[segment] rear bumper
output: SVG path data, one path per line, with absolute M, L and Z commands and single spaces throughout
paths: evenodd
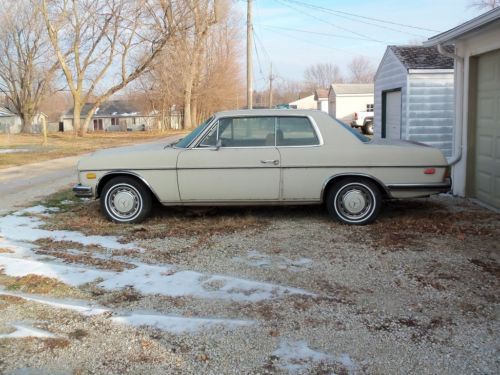
M 72 189 L 76 197 L 84 197 L 89 198 L 94 197 L 94 195 L 91 187 L 89 186 L 85 186 L 80 184 L 76 184 Z
M 445 193 L 450 191 L 452 186 L 452 182 L 450 178 L 446 178 L 445 181 L 437 183 L 432 183 L 418 184 L 414 183 L 410 184 L 388 184 L 387 188 L 391 195 L 396 196 L 396 197 L 402 194 L 405 196 L 424 196 L 434 194 Z

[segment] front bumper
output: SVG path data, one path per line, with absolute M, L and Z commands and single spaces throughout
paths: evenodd
M 88 186 L 80 185 L 82 184 L 77 184 L 72 189 L 75 194 L 76 198 L 77 197 L 91 198 L 94 197 L 93 190 L 92 192 L 92 187 Z

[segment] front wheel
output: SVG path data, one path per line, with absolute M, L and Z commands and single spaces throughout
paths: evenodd
M 365 225 L 373 222 L 378 216 L 381 208 L 382 200 L 382 196 L 378 187 L 372 182 L 366 179 L 348 178 L 338 182 L 328 191 L 326 199 L 326 205 L 330 215 L 344 223 L 355 225 Z
M 138 223 L 144 220 L 150 213 L 152 206 L 152 199 L 151 194 L 147 187 L 141 182 L 131 177 L 122 176 L 114 178 L 107 182 L 103 189 L 100 199 L 101 209 L 109 219 L 117 223 Z

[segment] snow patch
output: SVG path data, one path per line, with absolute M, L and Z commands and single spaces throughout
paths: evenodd
M 21 152 L 30 152 L 30 150 L 28 149 L 0 149 L 0 154 L 18 153 Z
M 33 250 L 37 247 L 29 242 L 44 238 L 49 238 L 58 241 L 71 241 L 87 245 L 96 244 L 108 249 L 138 248 L 133 244 L 121 244 L 116 237 L 98 236 L 86 236 L 79 232 L 71 231 L 51 231 L 40 228 L 43 222 L 40 218 L 26 215 L 44 213 L 47 209 L 43 206 L 36 206 L 0 218 L 0 244 L 6 248 L 13 249 L 14 253 L 0 253 L 0 268 L 9 276 L 21 277 L 31 274 L 53 278 L 72 286 L 79 286 L 86 283 L 97 281 L 99 286 L 109 290 L 119 289 L 131 286 L 143 294 L 159 294 L 172 297 L 187 296 L 210 299 L 224 299 L 247 302 L 252 302 L 294 294 L 313 295 L 305 290 L 228 276 L 204 274 L 199 272 L 179 269 L 173 265 L 152 265 L 126 260 L 137 267 L 117 272 L 67 264 L 54 257 L 37 255 Z M 97 255 L 102 258 L 102 254 Z
M 237 261 L 254 267 L 263 268 L 268 268 L 275 267 L 281 270 L 286 270 L 296 272 L 303 271 L 309 269 L 313 265 L 313 261 L 308 258 L 301 258 L 296 260 L 292 260 L 287 258 L 283 256 L 275 256 L 275 257 L 253 250 L 247 253 L 246 257 L 238 257 L 232 258 Z
M 176 334 L 190 333 L 194 333 L 204 329 L 222 326 L 226 328 L 233 329 L 244 326 L 248 326 L 254 324 L 253 321 L 225 319 L 186 317 L 159 315 L 137 314 L 132 314 L 128 316 L 119 316 L 111 318 L 112 321 L 119 324 L 124 324 L 136 327 L 147 326 L 156 328 Z
M 310 349 L 305 341 L 289 342 L 281 342 L 277 350 L 273 352 L 273 355 L 279 358 L 279 366 L 285 370 L 292 374 L 307 373 L 315 364 L 324 363 L 328 364 L 339 363 L 346 367 L 349 373 L 353 373 L 355 366 L 350 357 L 346 354 L 342 354 L 338 357 L 334 355 L 324 353 Z
M 24 338 L 28 337 L 47 338 L 52 338 L 57 337 L 51 333 L 47 331 L 35 328 L 35 327 L 23 324 L 10 324 L 15 330 L 14 332 L 7 334 L 0 334 L 0 339 L 9 338 Z

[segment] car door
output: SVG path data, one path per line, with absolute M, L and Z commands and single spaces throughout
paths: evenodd
M 280 157 L 275 145 L 275 117 L 228 117 L 219 119 L 210 130 L 199 144 L 180 153 L 178 157 L 177 166 L 179 193 L 182 202 L 245 202 L 278 200 L 280 192 Z
M 277 138 L 276 142 L 281 158 L 282 180 L 282 199 L 288 201 L 316 201 L 320 200 L 320 194 L 322 185 L 325 179 L 326 168 L 320 168 L 328 158 L 324 153 L 321 136 L 312 119 L 306 116 L 282 116 L 277 118 Z

